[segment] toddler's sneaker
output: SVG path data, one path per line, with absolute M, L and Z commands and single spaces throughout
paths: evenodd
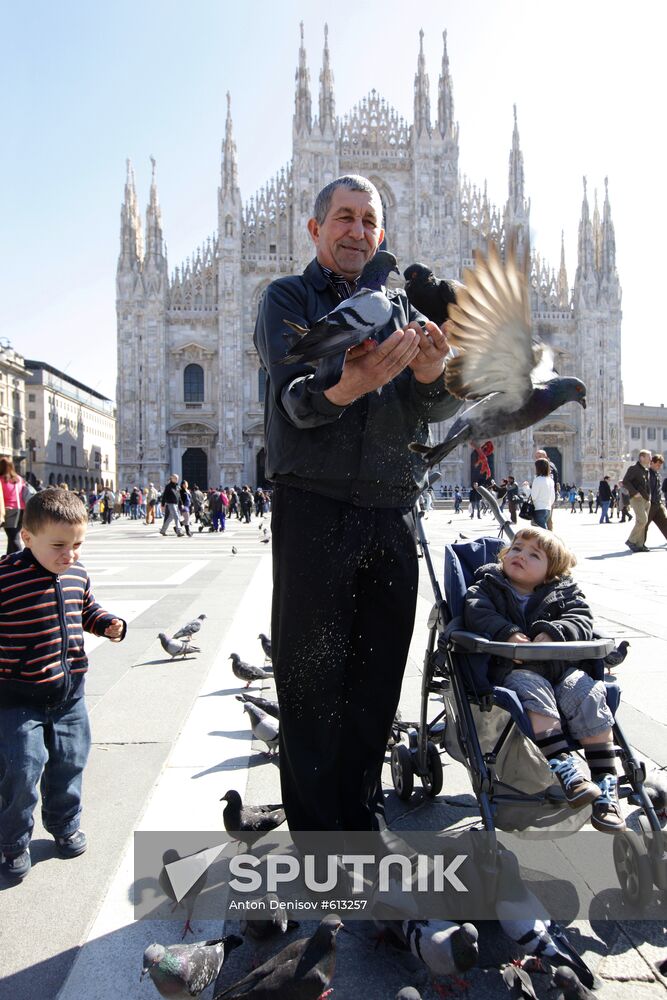
M 579 769 L 576 757 L 572 755 L 549 759 L 549 766 L 561 785 L 568 803 L 573 809 L 578 809 L 598 799 L 602 793 L 601 788 L 594 782 L 586 778 Z
M 606 774 L 599 781 L 600 796 L 593 802 L 591 822 L 597 831 L 613 833 L 625 831 L 627 827 L 621 811 L 618 795 L 618 788 L 616 775 Z
M 77 857 L 86 851 L 87 847 L 87 839 L 85 834 L 80 830 L 78 830 L 66 837 L 56 837 L 55 841 L 58 852 L 62 857 L 69 858 Z
M 11 856 L 5 855 L 2 867 L 3 872 L 8 879 L 17 882 L 21 881 L 29 874 L 31 867 L 31 858 L 29 848 L 17 855 Z

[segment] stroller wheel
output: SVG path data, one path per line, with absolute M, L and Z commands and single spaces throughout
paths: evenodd
M 440 755 L 436 746 L 430 741 L 427 742 L 427 773 L 423 775 L 421 779 L 423 788 L 426 795 L 432 798 L 436 797 L 442 789 L 443 783 L 443 769 Z
M 412 755 L 407 747 L 403 744 L 399 744 L 393 747 L 391 755 L 391 769 L 394 788 L 399 798 L 404 801 L 408 801 L 412 794 L 414 786 L 414 778 L 412 762 Z
M 614 835 L 613 850 L 614 863 L 622 894 L 625 903 L 634 909 L 644 909 L 650 901 L 653 893 L 653 881 L 650 861 L 646 847 L 639 835 L 632 830 Z

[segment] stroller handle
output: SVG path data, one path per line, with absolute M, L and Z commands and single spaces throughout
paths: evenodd
M 545 661 L 550 660 L 573 661 L 604 658 L 616 647 L 613 639 L 599 639 L 587 641 L 556 642 L 546 643 L 525 643 L 495 642 L 484 638 L 475 633 L 456 629 L 449 634 L 449 638 L 464 651 L 487 654 L 509 659 L 527 661 Z

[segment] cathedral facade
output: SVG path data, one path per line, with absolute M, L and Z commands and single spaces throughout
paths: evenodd
M 118 486 L 164 481 L 172 471 L 200 487 L 264 482 L 263 409 L 265 379 L 252 338 L 258 303 L 268 283 L 282 275 L 301 272 L 314 253 L 306 227 L 319 189 L 342 173 L 362 174 L 374 182 L 383 201 L 387 248 L 395 253 L 402 269 L 415 260 L 427 263 L 437 275 L 459 278 L 491 237 L 503 248 L 513 232 L 530 260 L 532 317 L 536 333 L 551 342 L 559 374 L 579 376 L 587 385 L 587 410 L 571 402 L 534 428 L 496 440 L 493 459 L 496 477 L 512 474 L 520 482 L 533 476 L 533 449 L 544 446 L 559 470 L 561 481 L 593 486 L 606 473 L 615 481 L 621 476 L 624 449 L 621 368 L 621 292 L 615 262 L 615 239 L 606 179 L 601 213 L 596 198 L 591 212 L 585 180 L 579 227 L 577 271 L 570 289 L 562 247 L 559 269 L 550 268 L 530 242 L 530 201 L 525 197 L 523 162 L 515 109 L 510 147 L 508 197 L 502 209 L 491 205 L 485 191 L 459 175 L 459 127 L 455 121 L 446 34 L 433 116 L 421 34 L 415 81 L 412 124 L 399 117 L 375 89 L 343 117 L 336 116 L 333 79 L 326 27 L 319 87 L 319 106 L 314 109 L 302 27 L 296 75 L 292 159 L 244 205 L 241 198 L 229 97 L 218 194 L 218 232 L 169 275 L 154 164 L 144 235 L 130 163 L 121 213 L 121 244 L 117 271 L 118 377 Z M 440 466 L 443 483 L 469 485 L 475 474 L 470 449 L 458 448 Z M 440 441 L 445 425 L 433 427 L 433 438 Z

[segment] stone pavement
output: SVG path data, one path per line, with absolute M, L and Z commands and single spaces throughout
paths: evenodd
M 151 982 L 138 983 L 143 949 L 151 941 L 174 941 L 176 924 L 133 920 L 133 899 L 151 887 L 134 884 L 132 840 L 133 830 L 222 830 L 220 795 L 233 786 L 253 802 L 276 801 L 279 790 L 277 765 L 255 752 L 241 705 L 231 696 L 240 690 L 227 659 L 232 650 L 255 664 L 263 661 L 257 633 L 269 631 L 271 557 L 255 518 L 249 526 L 234 522 L 225 535 L 196 534 L 192 539 L 162 538 L 141 523 L 119 520 L 107 528 L 93 524 L 82 554 L 100 603 L 130 620 L 129 636 L 121 646 L 90 639 L 91 665 L 87 685 L 94 744 L 85 779 L 84 824 L 91 846 L 84 856 L 68 862 L 55 857 L 51 840 L 37 821 L 32 847 L 33 871 L 21 886 L 0 888 L 0 999 L 106 1000 L 157 995 Z M 601 631 L 631 641 L 630 655 L 617 672 L 624 693 L 619 716 L 627 735 L 647 765 L 667 766 L 667 681 L 664 675 L 667 646 L 667 549 L 654 526 L 649 537 L 650 553 L 631 555 L 623 545 L 627 524 L 598 525 L 596 515 L 556 511 L 556 528 L 580 556 L 576 574 L 597 615 Z M 600 999 L 664 997 L 667 985 L 654 971 L 655 958 L 667 954 L 667 931 L 648 911 L 645 920 L 573 925 L 572 937 L 602 979 Z M 377 949 L 369 924 L 350 922 L 340 935 L 334 999 L 392 1000 L 400 986 L 417 983 L 425 1000 L 437 995 L 407 958 L 387 947 Z M 444 755 L 444 792 L 433 802 L 416 791 L 409 803 L 401 803 L 393 793 L 388 764 L 385 771 L 388 816 L 394 829 L 463 829 L 478 820 L 466 770 Z M 422 666 L 432 594 L 426 571 L 422 573 L 417 620 L 401 701 L 404 719 L 418 718 Z M 468 975 L 469 997 L 507 996 L 496 969 L 510 954 L 495 924 L 482 926 L 480 967 Z M 496 534 L 496 523 L 438 509 L 424 521 L 434 559 L 441 566 L 445 543 L 458 535 Z M 156 635 L 204 612 L 200 656 L 166 663 Z M 234 953 L 222 980 L 228 984 L 247 969 L 255 950 L 248 944 Z M 221 923 L 195 919 L 197 939 L 221 935 Z M 547 976 L 533 976 L 539 997 L 553 996 Z M 610 851 L 611 838 L 598 834 L 600 849 Z M 553 846 L 567 855 L 567 838 Z M 303 923 L 299 933 L 308 933 L 314 924 Z

